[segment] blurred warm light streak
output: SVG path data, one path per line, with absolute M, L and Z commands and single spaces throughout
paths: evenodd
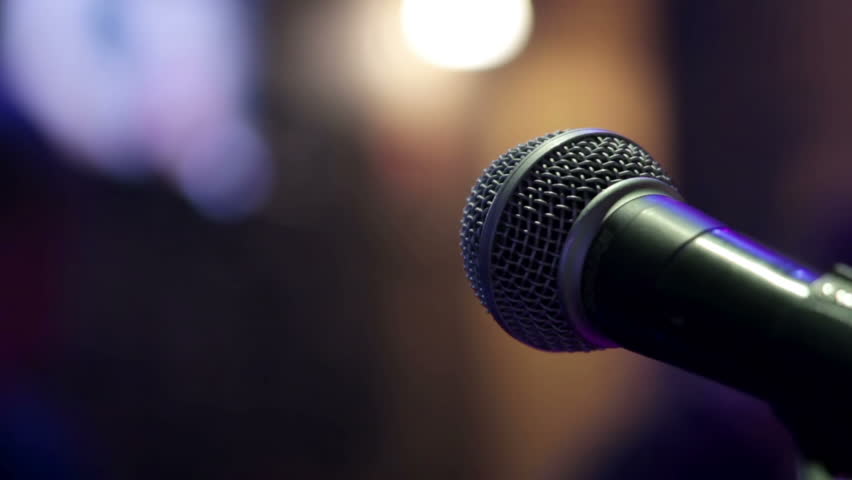
M 533 23 L 532 6 L 530 0 L 403 0 L 401 7 L 401 20 L 406 42 L 413 52 L 427 62 L 443 68 L 463 70 L 484 70 L 502 65 L 514 58 L 526 45 Z
M 364 136 L 371 140 L 367 146 L 374 154 L 368 160 L 375 163 L 372 175 L 378 176 L 383 187 L 396 192 L 395 197 L 399 202 L 408 202 L 423 195 L 436 198 L 436 191 L 451 189 L 458 178 L 456 163 L 468 145 L 464 138 L 476 124 L 463 125 L 470 119 L 462 112 L 475 106 L 475 90 L 481 86 L 481 78 L 473 74 L 449 71 L 424 63 L 406 47 L 400 23 L 400 4 L 398 0 L 366 0 L 362 2 L 343 3 L 331 9 L 326 5 L 307 8 L 299 22 L 299 31 L 278 31 L 273 33 L 280 57 L 288 59 L 272 65 L 276 87 L 301 103 L 300 109 L 331 123 L 342 122 L 354 115 L 358 117 Z M 293 158 L 294 167 L 298 168 L 299 159 Z M 294 68 L 294 61 L 302 68 Z M 292 155 L 292 149 L 283 154 Z
M 214 218 L 237 218 L 260 205 L 269 187 L 270 167 L 263 141 L 256 131 L 246 107 L 250 79 L 249 14 L 239 0 L 59 0 L 9 0 L 3 4 L 3 52 L 7 74 L 19 102 L 57 143 L 84 165 L 124 178 L 156 173 L 174 183 L 201 211 Z

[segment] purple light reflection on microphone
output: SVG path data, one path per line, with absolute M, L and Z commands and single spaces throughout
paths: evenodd
M 785 259 L 773 251 L 727 228 L 717 228 L 713 230 L 714 236 L 735 247 L 732 249 L 716 243 L 711 239 L 700 237 L 695 240 L 696 244 L 715 255 L 719 256 L 760 277 L 772 284 L 802 298 L 808 297 L 810 293 L 809 284 L 813 282 L 818 278 L 817 274 L 802 266 Z

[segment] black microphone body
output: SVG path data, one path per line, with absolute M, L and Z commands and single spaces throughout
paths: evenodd
M 833 395 L 850 393 L 852 364 L 852 303 L 844 305 L 847 293 L 852 296 L 852 281 L 835 272 L 821 275 L 753 241 L 683 203 L 665 195 L 647 195 L 632 200 L 609 213 L 587 254 L 582 275 L 582 299 L 589 328 L 607 340 L 633 351 L 678 366 L 774 402 L 783 402 L 830 388 Z
M 522 144 L 496 160 L 475 185 L 465 209 L 461 237 L 466 271 L 477 295 L 498 323 L 512 336 L 536 348 L 552 351 L 588 351 L 610 347 L 622 347 L 723 383 L 768 401 L 792 430 L 804 452 L 838 472 L 852 472 L 852 382 L 846 381 L 852 373 L 852 276 L 848 267 L 839 266 L 835 272 L 821 274 L 765 247 L 682 202 L 664 171 L 638 145 L 610 131 L 584 129 L 559 132 Z
M 693 208 L 665 195 L 649 195 L 631 200 L 610 213 L 589 249 L 583 269 L 582 298 L 592 333 L 625 348 L 713 379 L 768 401 L 793 432 L 804 453 L 823 462 L 837 473 L 852 471 L 852 381 L 852 281 L 842 266 L 836 271 L 820 275 L 730 229 Z

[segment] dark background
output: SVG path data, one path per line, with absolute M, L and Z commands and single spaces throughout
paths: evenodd
M 249 107 L 269 145 L 277 184 L 264 208 L 243 218 L 219 221 L 206 217 L 162 179 L 118 180 L 80 166 L 23 107 L 9 86 L 3 85 L 0 172 L 0 468 L 3 478 L 795 478 L 793 441 L 763 403 L 625 351 L 563 356 L 533 351 L 509 339 L 482 311 L 464 279 L 457 237 L 461 206 L 479 171 L 505 149 L 549 130 L 587 126 L 613 129 L 637 140 L 670 170 L 690 202 L 757 239 L 821 268 L 852 257 L 852 170 L 848 163 L 848 126 L 852 117 L 852 65 L 846 59 L 852 39 L 852 5 L 837 1 L 690 2 L 593 0 L 535 1 L 535 28 L 526 50 L 509 65 L 481 73 L 445 73 L 403 56 L 396 38 L 375 37 L 396 2 L 252 2 L 254 71 Z M 367 31 L 364 43 L 349 49 Z

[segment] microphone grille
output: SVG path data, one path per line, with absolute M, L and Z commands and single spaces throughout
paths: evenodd
M 650 177 L 671 184 L 671 180 L 659 164 L 637 144 L 613 133 L 600 130 L 572 130 L 555 132 L 519 145 L 502 155 L 487 168 L 472 189 L 463 213 L 461 233 L 461 246 L 467 277 L 483 305 L 509 334 L 527 344 L 547 351 L 588 351 L 601 348 L 582 337 L 573 327 L 561 301 L 558 281 L 560 257 L 571 227 L 586 205 L 603 190 L 620 181 L 637 177 Z M 490 226 L 496 221 L 495 227 L 483 233 L 491 208 L 499 208 L 496 219 L 487 221 Z
M 475 293 L 485 308 L 491 311 L 486 301 L 481 280 L 479 274 L 479 250 L 481 234 L 487 214 L 500 188 L 521 161 L 532 151 L 546 140 L 554 137 L 563 131 L 557 131 L 520 144 L 509 150 L 494 161 L 485 169 L 473 187 L 469 196 L 463 212 L 461 234 L 461 246 L 465 271 Z

